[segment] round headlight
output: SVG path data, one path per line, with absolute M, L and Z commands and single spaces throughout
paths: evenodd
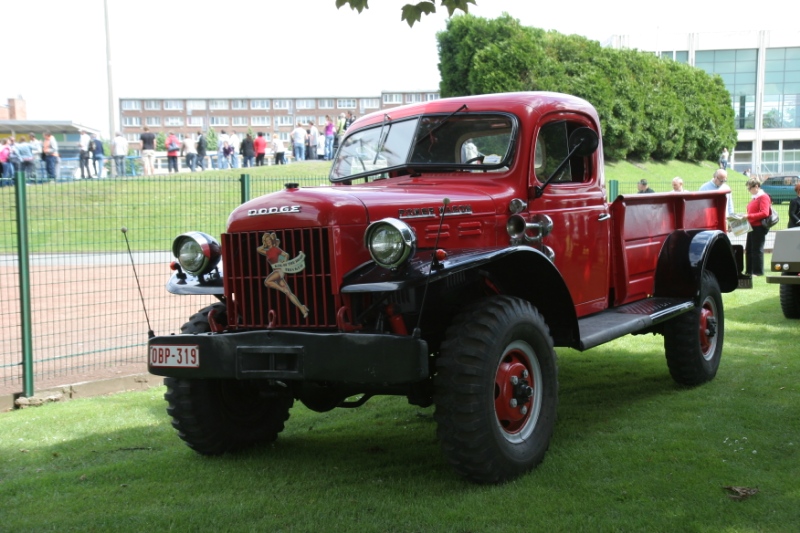
M 405 262 L 415 251 L 416 243 L 416 238 L 414 233 L 408 225 L 398 219 L 388 218 L 372 223 L 367 229 L 365 235 L 365 244 L 369 251 L 371 256 L 376 263 L 385 268 L 394 268 Z
M 187 272 L 196 276 L 208 273 L 218 264 L 220 257 L 220 245 L 213 237 L 201 232 L 191 232 L 180 235 L 173 241 L 173 254 L 177 259 L 181 267 Z

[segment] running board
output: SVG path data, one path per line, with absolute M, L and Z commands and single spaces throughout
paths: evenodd
M 667 320 L 691 310 L 695 307 L 693 302 L 678 298 L 658 298 L 654 297 L 617 307 L 578 320 L 580 335 L 579 351 L 584 351 L 628 334 L 644 330 L 654 325 Z

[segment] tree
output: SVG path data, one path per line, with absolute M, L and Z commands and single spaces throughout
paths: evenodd
M 166 145 L 166 134 L 162 131 L 156 135 L 155 143 L 156 142 L 155 146 L 157 151 L 165 151 Z
M 401 20 L 405 20 L 412 28 L 414 23 L 420 20 L 422 16 L 436 12 L 436 4 L 432 1 L 423 1 L 415 4 L 406 4 L 401 9 Z M 441 7 L 445 7 L 448 11 L 449 16 L 453 15 L 456 10 L 468 13 L 468 4 L 477 5 L 475 0 L 440 0 Z M 360 13 L 365 9 L 369 9 L 368 0 L 336 0 L 336 7 L 340 8 L 345 5 L 349 5 L 354 10 Z
M 488 20 L 467 14 L 449 19 L 446 30 L 438 33 L 441 81 L 440 92 L 442 97 L 515 91 L 553 91 L 576 95 L 592 103 L 598 111 L 602 127 L 604 156 L 611 161 L 629 157 L 665 160 L 677 158 L 688 160 L 715 159 L 722 147 L 735 145 L 736 133 L 730 96 L 719 76 L 711 76 L 702 70 L 643 52 L 605 48 L 595 41 L 576 35 L 567 35 L 523 26 L 505 12 L 499 19 Z
M 207 150 L 210 152 L 214 152 L 218 150 L 218 137 L 213 127 L 209 126 L 206 134 L 207 146 Z

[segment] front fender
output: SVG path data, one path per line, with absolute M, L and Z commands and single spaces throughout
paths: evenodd
M 731 292 L 737 288 L 738 284 L 737 264 L 729 238 L 724 232 L 717 230 L 680 230 L 672 233 L 665 241 L 658 259 L 655 283 L 655 296 L 691 298 L 695 300 L 699 297 L 700 286 L 703 272 L 707 270 L 713 273 L 718 281 L 722 292 Z

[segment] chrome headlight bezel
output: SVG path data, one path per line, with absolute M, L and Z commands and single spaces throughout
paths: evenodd
M 193 231 L 185 233 L 180 235 L 174 239 L 172 247 L 172 252 L 178 263 L 184 271 L 195 276 L 200 276 L 211 272 L 219 263 L 221 256 L 221 248 L 218 241 L 206 233 Z M 195 248 L 193 254 L 185 248 Z
M 416 236 L 412 228 L 401 220 L 393 218 L 387 218 L 372 223 L 367 227 L 364 237 L 364 243 L 375 263 L 382 267 L 389 269 L 394 269 L 407 262 L 416 250 Z

